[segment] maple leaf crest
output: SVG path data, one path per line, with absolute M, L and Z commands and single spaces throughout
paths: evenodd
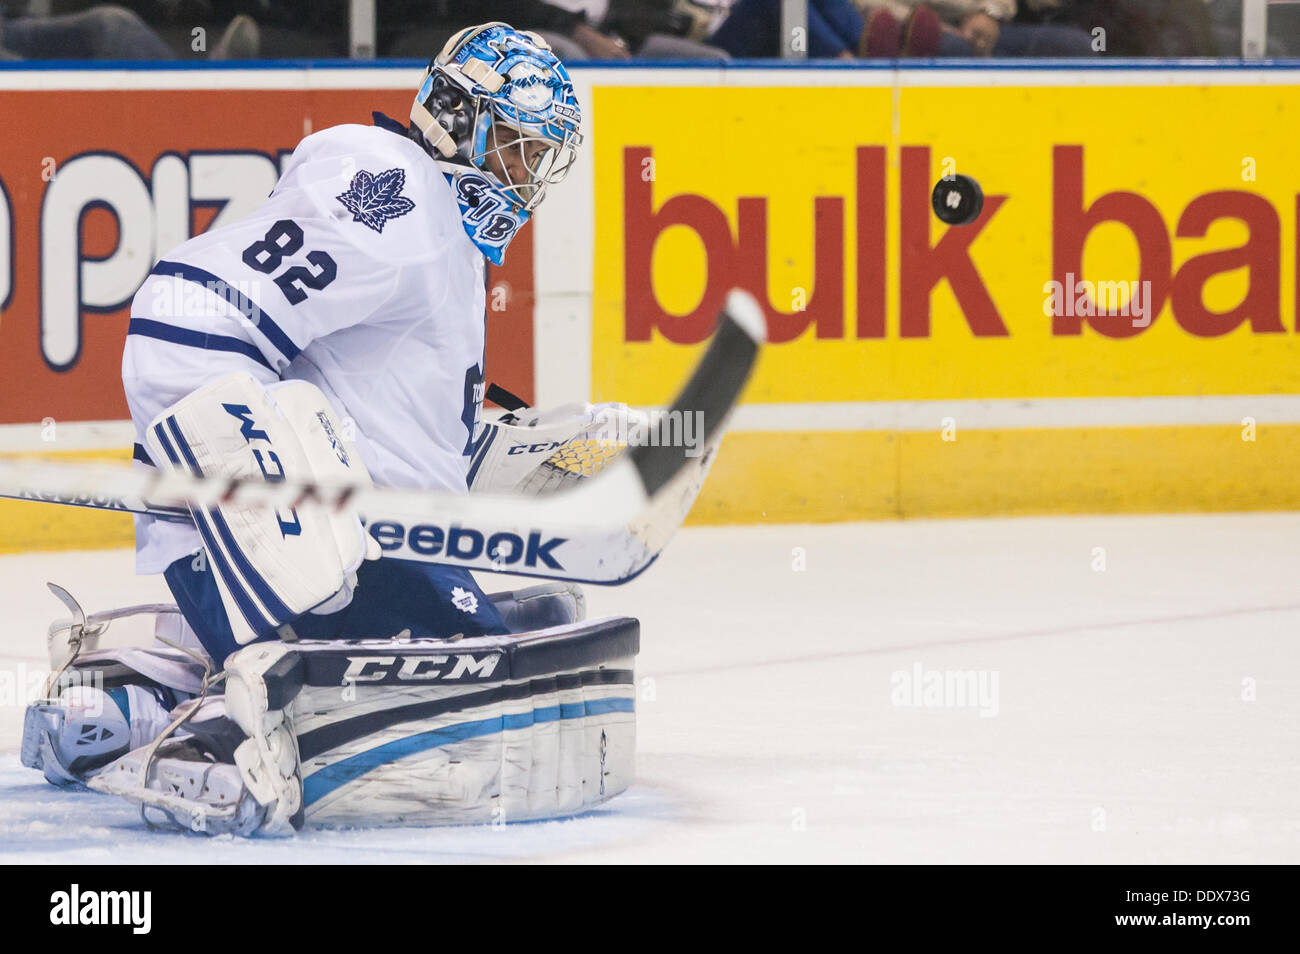
M 406 214 L 414 208 L 414 202 L 400 194 L 405 182 L 405 171 L 400 168 L 393 168 L 375 175 L 360 169 L 353 177 L 347 190 L 336 197 L 353 215 L 353 219 L 380 233 L 390 219 Z
M 475 594 L 460 587 L 453 587 L 452 591 L 452 604 L 461 611 L 468 614 L 476 613 L 478 608 L 478 601 Z

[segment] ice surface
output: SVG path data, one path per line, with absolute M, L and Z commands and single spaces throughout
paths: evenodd
M 160 579 L 135 579 L 127 552 L 37 554 L 0 557 L 0 600 L 5 620 L 0 648 L 0 758 L 0 862 L 206 862 L 763 861 L 1274 862 L 1300 862 L 1300 514 L 1220 516 L 1052 518 L 684 530 L 643 577 L 622 588 L 588 588 L 591 614 L 627 613 L 641 618 L 638 783 L 599 811 L 573 820 L 476 828 L 313 832 L 282 840 L 221 840 L 146 831 L 129 804 L 96 794 L 58 791 L 17 763 L 22 704 L 13 698 L 13 680 L 45 664 L 44 629 L 61 608 L 43 587 L 47 578 L 67 586 L 88 610 L 166 597 Z M 996 715 L 973 707 L 895 706 L 896 678 L 919 664 L 923 672 L 974 671 L 997 677 Z M 484 578 L 488 590 L 515 584 Z

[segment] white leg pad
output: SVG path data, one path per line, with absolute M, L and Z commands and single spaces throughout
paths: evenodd
M 370 481 L 355 447 L 343 439 L 343 432 L 326 398 L 313 384 L 297 381 L 266 388 L 246 373 L 234 373 L 197 390 L 157 415 L 145 433 L 148 445 L 159 466 L 197 476 L 264 479 L 272 483 L 288 479 Z M 364 557 L 376 554 L 355 512 L 331 513 L 311 503 L 287 510 L 231 505 L 190 509 L 209 555 L 236 640 L 244 644 L 309 611 L 331 612 L 348 605 L 355 582 L 355 571 Z
M 268 810 L 263 829 L 268 834 L 286 833 L 297 824 L 296 816 L 302 807 L 302 787 L 297 744 L 293 729 L 292 701 L 301 683 L 294 681 L 293 669 L 296 659 L 290 647 L 282 643 L 261 643 L 240 650 L 227 660 L 225 694 L 226 712 L 249 738 L 235 750 L 235 760 L 252 796 Z

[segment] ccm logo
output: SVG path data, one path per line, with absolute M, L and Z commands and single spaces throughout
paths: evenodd
M 495 653 L 480 655 L 463 653 L 451 656 L 441 655 L 423 655 L 406 657 L 384 656 L 348 657 L 349 665 L 342 679 L 344 683 L 392 681 L 451 680 L 470 678 L 487 679 L 491 677 L 501 656 Z
M 433 556 L 443 552 L 449 558 L 471 561 L 484 557 L 499 565 L 521 564 L 528 567 L 544 566 L 551 569 L 564 569 L 551 552 L 568 538 L 559 537 L 545 538 L 535 530 L 525 539 L 515 533 L 499 532 L 486 537 L 479 530 L 463 527 L 452 527 L 445 531 L 437 525 L 420 524 L 408 528 L 393 521 L 379 521 L 370 525 L 369 533 L 385 552 L 397 551 L 405 547 L 415 554 Z
M 523 454 L 550 453 L 562 447 L 569 442 L 553 440 L 533 444 L 517 443 L 512 445 L 507 452 L 508 456 Z

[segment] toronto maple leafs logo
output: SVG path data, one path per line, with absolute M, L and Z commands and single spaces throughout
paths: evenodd
M 414 207 L 414 202 L 400 194 L 405 182 L 405 171 L 400 168 L 393 168 L 375 175 L 360 169 L 353 177 L 347 190 L 336 197 L 353 215 L 353 219 L 380 233 L 388 221 L 411 211 Z
M 473 614 L 477 612 L 478 606 L 478 601 L 475 594 L 460 587 L 453 587 L 451 604 L 461 611 L 468 614 Z

